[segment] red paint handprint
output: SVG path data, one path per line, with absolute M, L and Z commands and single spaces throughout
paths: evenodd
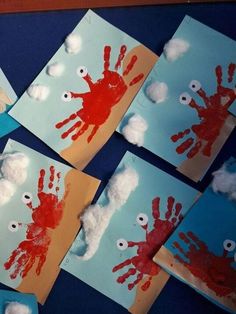
M 187 250 L 185 251 L 183 247 L 177 242 L 174 242 L 174 247 L 181 253 L 182 257 L 179 255 L 175 255 L 176 260 L 185 266 L 193 275 L 201 280 L 206 283 L 207 287 L 215 292 L 217 296 L 223 297 L 228 295 L 236 291 L 236 269 L 232 266 L 236 261 L 236 254 L 235 252 L 234 257 L 228 256 L 227 257 L 228 253 L 234 251 L 236 247 L 236 243 L 231 240 L 225 240 L 223 244 L 224 250 L 222 256 L 218 256 L 211 252 L 209 250 L 206 244 L 197 237 L 194 233 L 190 232 L 185 233 L 181 232 L 179 234 L 180 239 L 184 242 L 185 246 L 187 245 Z
M 90 125 L 93 125 L 93 129 L 87 139 L 87 142 L 90 142 L 102 124 L 104 124 L 109 117 L 113 106 L 115 106 L 123 97 L 129 87 L 134 85 L 140 81 L 145 76 L 141 73 L 131 80 L 128 87 L 123 78 L 128 75 L 133 68 L 137 60 L 137 56 L 133 55 L 122 75 L 119 74 L 118 71 L 125 56 L 127 48 L 125 45 L 121 46 L 119 55 L 115 65 L 115 71 L 110 71 L 110 60 L 111 46 L 104 46 L 104 63 L 103 78 L 99 79 L 93 84 L 92 79 L 88 73 L 86 68 L 82 66 L 77 69 L 77 74 L 85 80 L 90 88 L 90 92 L 83 93 L 65 92 L 62 97 L 64 101 L 71 101 L 72 98 L 82 98 L 82 109 L 70 115 L 69 117 L 62 121 L 57 123 L 55 127 L 59 129 L 63 127 L 72 121 L 79 119 L 81 119 L 76 122 L 66 131 L 61 136 L 62 139 L 67 138 L 70 134 L 74 132 L 71 138 L 74 141 L 84 133 L 88 129 Z
M 124 250 L 129 247 L 137 246 L 137 255 L 115 266 L 112 271 L 115 272 L 129 265 L 134 265 L 127 272 L 117 278 L 118 283 L 122 284 L 131 276 L 136 275 L 136 280 L 128 284 L 128 289 L 131 290 L 142 280 L 144 275 L 148 275 L 149 276 L 146 282 L 142 286 L 141 288 L 144 292 L 148 289 L 151 283 L 152 277 L 158 274 L 161 268 L 157 264 L 153 262 L 153 257 L 167 239 L 177 224 L 182 218 L 181 212 L 182 206 L 180 203 L 176 203 L 174 197 L 170 196 L 167 201 L 167 211 L 165 215 L 165 220 L 160 219 L 160 198 L 158 197 L 152 201 L 152 215 L 154 220 L 153 229 L 148 233 L 148 219 L 147 215 L 142 213 L 137 216 L 137 221 L 146 232 L 146 238 L 144 241 L 136 242 L 128 241 L 121 239 L 117 240 L 117 245 L 120 250 Z
M 19 275 L 23 278 L 26 276 L 38 258 L 38 262 L 36 270 L 36 274 L 39 275 L 46 260 L 48 248 L 51 242 L 50 230 L 55 229 L 59 224 L 62 218 L 63 214 L 64 200 L 59 200 L 58 195 L 59 189 L 60 173 L 55 173 L 55 169 L 52 165 L 50 168 L 50 174 L 48 187 L 49 192 L 44 192 L 44 183 L 46 173 L 44 169 L 40 170 L 38 185 L 38 193 L 37 195 L 39 203 L 38 207 L 33 207 L 31 193 L 27 192 L 22 195 L 22 200 L 32 211 L 32 218 L 33 222 L 26 225 L 27 226 L 26 235 L 26 240 L 21 242 L 18 246 L 12 253 L 8 260 L 4 265 L 5 270 L 10 270 L 14 264 L 14 268 L 10 275 L 10 279 L 14 279 Z M 14 222 L 11 226 L 12 231 L 16 231 L 20 227 L 21 227 L 25 224 Z M 66 191 L 65 198 L 68 192 Z M 57 183 L 54 182 L 56 178 Z
M 229 88 L 222 86 L 222 68 L 219 64 L 215 70 L 217 81 L 217 88 L 216 93 L 211 96 L 207 96 L 205 91 L 202 88 L 200 82 L 195 80 L 191 81 L 189 85 L 190 89 L 198 94 L 203 101 L 205 106 L 200 106 L 193 100 L 187 92 L 180 95 L 180 103 L 187 105 L 196 110 L 200 120 L 200 124 L 195 124 L 183 131 L 171 136 L 171 141 L 176 142 L 189 135 L 191 131 L 195 134 L 195 139 L 190 136 L 175 149 L 178 154 L 184 154 L 188 149 L 187 156 L 188 159 L 192 158 L 200 152 L 205 156 L 210 157 L 211 155 L 212 146 L 218 137 L 225 122 L 229 115 L 228 110 L 230 106 L 236 99 L 236 94 L 235 85 L 233 88 Z M 236 67 L 236 64 L 231 63 L 228 67 L 228 83 L 232 83 Z

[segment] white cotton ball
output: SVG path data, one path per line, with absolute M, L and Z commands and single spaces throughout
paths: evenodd
M 48 96 L 50 91 L 48 87 L 43 85 L 37 84 L 31 84 L 27 90 L 28 95 L 32 98 L 39 101 L 45 101 Z
M 65 68 L 63 64 L 58 62 L 56 62 L 47 66 L 47 71 L 46 69 L 47 74 L 53 77 L 60 77 L 63 73 Z
M 134 114 L 129 120 L 126 126 L 125 125 L 121 131 L 121 132 L 127 141 L 140 147 L 141 146 L 144 144 L 144 135 L 147 129 L 148 129 L 148 125 L 146 121 L 139 115 L 138 114 Z
M 30 308 L 26 305 L 16 302 L 11 302 L 6 306 L 5 310 L 5 314 L 31 314 L 32 312 Z
M 167 60 L 172 62 L 183 56 L 188 50 L 190 46 L 188 42 L 180 38 L 173 38 L 165 44 L 164 49 L 164 54 Z
M 27 168 L 29 164 L 29 159 L 25 154 L 21 153 L 14 153 L 16 154 L 11 154 L 7 155 L 3 161 L 1 169 L 1 171 L 5 179 L 9 180 L 10 182 L 15 184 L 20 185 L 24 183 L 27 177 Z
M 166 83 L 162 82 L 153 82 L 153 83 L 149 85 L 146 89 L 146 94 L 153 102 L 158 103 L 164 102 L 166 100 L 168 92 L 168 87 Z
M 66 51 L 71 54 L 76 54 L 81 51 L 82 44 L 82 40 L 81 36 L 73 33 L 71 33 L 66 37 L 65 42 Z
M 14 194 L 15 190 L 15 186 L 9 181 L 3 178 L 1 178 L 0 181 L 0 206 L 1 206 L 7 203 L 11 198 Z
M 113 175 L 109 182 L 107 191 L 107 195 L 111 205 L 114 205 L 115 209 L 118 209 L 126 203 L 131 192 L 135 190 L 138 185 L 139 179 L 138 172 L 137 174 L 136 170 L 130 167 L 126 167 L 122 172 L 119 172 Z
M 214 174 L 212 174 L 214 177 L 212 183 L 212 188 L 214 192 L 216 192 L 227 193 L 231 199 L 235 197 L 236 189 L 236 173 L 232 173 L 228 172 L 224 164 L 220 169 L 212 173 Z

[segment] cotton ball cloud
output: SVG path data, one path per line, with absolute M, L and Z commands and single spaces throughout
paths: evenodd
M 0 181 L 0 206 L 1 206 L 7 203 L 11 198 L 14 194 L 15 192 L 15 188 L 14 184 L 13 184 L 9 181 L 3 178 L 1 178 Z
M 27 177 L 27 168 L 29 164 L 29 159 L 25 154 L 21 153 L 16 153 L 11 155 L 7 155 L 3 161 L 1 169 L 1 171 L 5 179 L 9 180 L 12 184 L 20 185 L 24 183 Z
M 86 253 L 82 256 L 77 256 L 78 259 L 87 260 L 91 258 L 96 252 L 99 247 L 100 241 L 104 233 L 107 228 L 114 213 L 122 206 L 126 203 L 131 193 L 137 188 L 139 179 L 137 172 L 131 167 L 127 167 L 121 172 L 115 174 L 110 180 L 107 187 L 107 192 L 108 204 L 105 206 L 101 206 L 98 204 L 93 205 L 88 207 L 85 211 L 81 218 L 85 235 L 85 241 L 87 245 Z
M 5 310 L 5 314 L 31 314 L 32 312 L 30 308 L 26 305 L 16 302 L 11 302 L 6 306 Z
M 57 62 L 54 63 L 47 66 L 47 71 L 46 69 L 47 74 L 53 77 L 59 77 L 63 74 L 64 70 L 65 69 L 64 64 Z
M 144 137 L 145 133 L 148 128 L 148 125 L 144 118 L 137 114 L 134 114 L 128 121 L 127 125 L 126 125 L 122 128 L 121 132 L 127 141 L 140 147 L 141 146 L 144 144 Z
M 42 101 L 46 100 L 48 96 L 50 91 L 48 87 L 43 85 L 37 84 L 31 84 L 27 90 L 27 94 L 32 98 L 38 101 Z
M 175 61 L 184 55 L 188 50 L 190 46 L 188 42 L 180 38 L 173 38 L 165 44 L 164 49 L 164 54 L 167 60 L 171 62 Z
M 66 52 L 70 53 L 71 54 L 76 54 L 81 51 L 82 45 L 82 40 L 81 36 L 74 33 L 72 33 L 68 35 L 65 40 L 65 44 Z
M 212 183 L 212 188 L 215 193 L 220 192 L 228 195 L 229 198 L 232 199 L 236 200 L 236 173 L 232 173 L 228 172 L 225 165 L 223 165 L 220 169 L 212 173 L 213 177 L 214 177 Z
M 168 87 L 166 83 L 162 82 L 152 82 L 146 89 L 146 94 L 153 102 L 158 103 L 164 102 L 167 98 L 168 92 Z

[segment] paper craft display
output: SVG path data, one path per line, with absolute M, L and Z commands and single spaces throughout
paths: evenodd
M 172 41 L 166 48 L 133 101 L 118 129 L 121 133 L 130 116 L 137 113 L 147 122 L 148 128 L 144 135 L 144 147 L 176 166 L 178 170 L 193 180 L 198 181 L 202 178 L 235 126 L 235 120 L 228 110 L 229 106 L 235 102 L 236 96 L 235 89 L 236 77 L 235 73 L 236 63 L 235 55 L 236 47 L 236 42 L 191 18 L 186 16 L 174 35 Z
M 0 138 L 16 129 L 19 125 L 13 118 L 8 115 L 8 111 L 16 100 L 17 100 L 17 97 L 15 93 L 3 72 L 0 67 Z
M 218 305 L 231 312 L 236 314 L 236 235 L 235 231 L 236 221 L 236 206 L 235 199 L 229 199 L 227 193 L 218 192 L 214 192 L 216 181 L 215 184 L 208 188 L 201 198 L 193 207 L 187 216 L 156 255 L 154 260 L 171 274 L 180 279 L 194 288 L 199 292 Z M 227 171 L 236 174 L 236 160 L 231 158 L 227 164 Z M 223 185 L 226 178 L 221 178 L 221 185 Z M 225 188 L 230 182 L 225 181 Z M 234 179 L 234 191 L 236 191 L 235 186 L 235 176 Z
M 3 314 L 38 314 L 38 308 L 37 301 L 35 296 L 31 294 L 25 294 L 12 291 L 2 290 L 0 290 L 0 313 Z M 13 312 L 15 308 L 15 311 L 18 307 L 18 311 Z
M 47 144 L 78 169 L 82 169 L 88 163 L 111 136 L 143 82 L 157 60 L 157 56 L 137 41 L 105 21 L 90 10 L 89 10 L 73 32 L 66 39 L 65 43 L 52 58 L 18 102 L 10 114 L 18 121 Z M 33 116 L 40 116 L 44 119 L 32 119 Z
M 24 183 L 18 186 L 9 201 L 0 207 L 0 236 L 1 240 L 0 263 L 0 281 L 6 285 L 22 292 L 33 293 L 37 296 L 38 301 L 43 304 L 47 297 L 59 272 L 59 264 L 70 246 L 79 229 L 80 225 L 79 215 L 84 208 L 89 205 L 94 196 L 100 181 L 96 179 L 44 156 L 25 146 L 10 139 L 6 146 L 3 154 L 22 153 L 29 158 L 29 164 L 27 170 L 28 175 Z M 0 194 L 5 191 L 0 190 Z
M 82 228 L 61 264 L 62 268 L 120 304 L 133 313 L 146 313 L 162 289 L 168 279 L 169 275 L 160 269 L 151 259 L 171 233 L 193 203 L 198 192 L 194 189 L 181 182 L 130 153 L 126 153 L 111 180 L 117 183 L 118 175 L 122 176 L 125 171 L 131 171 L 130 184 L 136 187 L 129 195 L 128 199 L 122 196 L 124 191 L 130 190 L 125 181 L 126 189 L 120 183 L 120 189 L 116 188 L 117 193 L 112 194 L 112 187 L 111 182 L 101 195 L 97 203 L 97 210 L 103 210 L 116 199 L 121 200 L 127 199 L 112 216 L 102 237 L 97 251 L 90 259 L 82 260 L 87 248 L 85 240 L 85 235 Z M 96 234 L 90 234 L 90 239 L 96 239 Z M 98 218 L 93 224 L 98 224 Z

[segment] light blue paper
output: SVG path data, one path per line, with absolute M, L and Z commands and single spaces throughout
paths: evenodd
M 43 101 L 39 101 L 32 98 L 25 92 L 9 114 L 42 140 L 54 150 L 60 154 L 69 162 L 77 167 L 77 162 L 83 161 L 83 165 L 80 169 L 84 167 L 104 144 L 115 130 L 118 123 L 116 116 L 121 116 L 125 113 L 126 109 L 137 92 L 139 88 L 139 84 L 135 84 L 128 86 L 126 91 L 119 102 L 112 108 L 106 107 L 106 100 L 115 98 L 108 95 L 110 87 L 115 89 L 117 83 L 111 82 L 106 86 L 105 91 L 98 96 L 95 92 L 93 93 L 84 78 L 77 74 L 77 69 L 81 66 L 86 67 L 89 75 L 94 83 L 103 78 L 104 66 L 104 46 L 111 46 L 110 57 L 110 65 L 109 69 L 122 75 L 122 70 L 126 57 L 129 62 L 133 55 L 137 55 L 137 61 L 132 70 L 128 76 L 128 83 L 146 67 L 145 74 L 148 75 L 147 68 L 151 69 L 156 59 L 155 54 L 143 46 L 137 41 L 107 22 L 90 10 L 89 10 L 72 32 L 82 39 L 81 50 L 76 54 L 67 53 L 64 43 L 49 61 L 48 66 L 57 62 L 62 64 L 65 69 L 60 77 L 54 77 L 47 75 L 47 65 L 37 77 L 32 84 L 41 84 L 49 88 L 50 92 L 48 98 Z M 72 141 L 72 135 L 85 125 L 79 113 L 81 109 L 85 120 L 92 116 L 97 117 L 98 121 L 104 112 L 111 111 L 108 119 L 99 126 L 99 135 L 88 143 L 88 138 L 96 122 L 91 122 L 89 129 L 76 140 Z M 69 102 L 64 102 L 62 96 L 65 91 L 71 91 L 75 93 L 89 93 L 90 99 L 86 102 L 80 98 L 73 99 Z M 120 69 L 115 70 L 115 65 L 123 45 L 127 46 L 127 51 L 121 63 Z M 61 135 L 70 128 L 78 121 L 82 121 L 82 125 L 74 129 L 68 137 L 62 139 Z M 73 114 L 75 115 L 74 119 L 61 128 L 57 129 L 55 125 Z M 104 101 L 101 104 L 101 109 L 95 107 L 95 114 L 89 108 L 93 108 L 97 100 L 104 97 Z M 140 62 L 141 57 L 136 53 L 131 52 L 138 47 L 142 53 L 142 61 Z M 126 103 L 121 101 L 127 94 L 132 96 Z M 140 71 L 134 75 L 132 71 L 137 69 L 137 66 Z M 70 150 L 65 157 L 63 153 L 65 149 Z M 42 117 L 42 119 L 34 119 L 34 117 Z M 77 148 L 71 149 L 73 144 Z M 113 114 L 112 122 L 109 120 Z M 118 105 L 119 111 L 115 110 Z M 143 56 L 148 54 L 149 58 Z M 86 153 L 88 147 L 90 152 Z M 86 113 L 87 108 L 90 113 Z M 99 86 L 96 90 L 100 90 Z
M 7 112 L 11 109 L 12 106 L 7 106 L 6 111 L 2 113 L 0 113 L 0 138 L 11 132 L 16 129 L 19 125 L 13 118 L 9 116 Z M 11 86 L 3 72 L 0 67 L 0 87 L 11 100 L 13 104 L 17 99 L 17 96 Z
M 38 308 L 36 298 L 34 295 L 30 294 L 19 293 L 17 292 L 4 290 L 0 290 L 0 312 L 1 314 L 4 313 L 5 308 L 8 303 L 11 302 L 17 302 L 23 304 L 27 306 L 31 309 L 32 312 L 30 313 L 34 314 L 38 314 Z
M 180 38 L 189 43 L 190 47 L 188 51 L 176 61 L 168 62 L 163 53 L 162 54 L 133 101 L 117 130 L 120 133 L 128 117 L 135 113 L 140 115 L 147 121 L 148 129 L 145 133 L 144 143 L 144 147 L 166 160 L 178 168 L 186 159 L 186 152 L 180 155 L 176 151 L 176 147 L 189 137 L 195 138 L 195 134 L 192 132 L 187 136 L 175 143 L 170 140 L 171 136 L 179 132 L 189 128 L 194 124 L 199 124 L 200 121 L 197 114 L 197 111 L 187 105 L 184 105 L 179 102 L 179 96 L 184 92 L 188 92 L 199 105 L 204 107 L 203 100 L 188 87 L 191 80 L 199 80 L 208 97 L 212 95 L 216 92 L 216 80 L 215 69 L 217 65 L 221 65 L 223 72 L 223 86 L 231 88 L 235 86 L 235 74 L 233 82 L 227 83 L 227 76 L 228 66 L 231 62 L 236 63 L 236 42 L 229 38 L 204 25 L 190 17 L 186 16 L 172 38 Z M 168 95 L 166 100 L 161 103 L 154 103 L 146 96 L 146 89 L 151 83 L 156 81 L 166 83 L 168 87 Z M 195 178 L 187 173 L 182 172 L 197 182 L 203 177 L 218 152 L 214 152 L 204 168 L 199 170 L 199 174 Z M 195 164 L 193 159 L 192 167 L 200 167 Z M 206 163 L 205 156 L 201 164 Z M 206 128 L 205 133 L 208 133 Z
M 191 248 L 183 241 L 179 237 L 180 233 L 184 233 L 185 235 L 189 232 L 193 232 L 198 237 L 200 241 L 204 242 L 207 246 L 208 251 L 218 258 L 218 262 L 224 255 L 224 241 L 228 239 L 236 242 L 236 204 L 235 200 L 229 200 L 227 194 L 215 193 L 210 186 L 201 197 L 197 203 L 193 207 L 187 216 L 164 245 L 163 247 L 169 251 L 175 258 L 177 255 L 182 257 L 184 261 L 191 264 L 190 260 L 175 247 L 173 243 L 177 242 L 181 246 L 187 255 Z M 236 282 L 235 280 L 233 294 L 226 293 L 225 298 L 216 298 L 209 294 L 211 290 L 208 285 L 208 292 L 206 292 L 205 283 L 204 281 L 200 279 L 200 283 L 197 282 L 198 278 L 176 269 L 172 262 L 164 257 L 159 259 L 157 254 L 156 260 L 164 269 L 184 282 L 188 284 L 213 302 L 232 313 L 236 313 L 236 305 L 229 307 L 227 304 L 232 296 L 235 300 L 236 290 Z M 216 266 L 209 264 L 207 276 L 213 276 L 214 273 L 222 278 L 229 278 L 224 272 L 224 267 L 220 264 Z M 234 275 L 236 279 L 236 248 L 227 253 L 227 257 L 232 257 L 231 266 L 235 271 Z M 236 173 L 236 160 L 232 157 L 228 162 L 228 171 Z M 199 254 L 199 260 L 208 263 L 209 257 Z M 223 282 L 217 286 L 227 289 L 226 288 L 228 284 Z M 200 247 L 193 241 L 192 242 L 200 252 Z M 160 255 L 166 256 L 166 253 L 161 253 L 163 249 L 160 250 Z M 201 271 L 204 268 L 200 267 Z M 235 257 L 235 263 L 233 260 Z M 225 260 L 225 266 L 227 263 Z
M 119 251 L 116 245 L 116 241 L 121 238 L 131 241 L 145 241 L 145 230 L 136 222 L 136 218 L 139 213 L 145 213 L 149 218 L 149 231 L 153 229 L 152 206 L 152 200 L 158 196 L 161 198 L 161 204 L 160 211 L 163 219 L 166 212 L 166 206 L 167 198 L 171 195 L 175 197 L 176 201 L 182 203 L 183 207 L 182 214 L 186 213 L 192 204 L 198 192 L 194 189 L 190 187 L 132 154 L 127 152 L 121 161 L 116 171 L 122 170 L 124 166 L 130 166 L 136 170 L 139 176 L 139 184 L 135 191 L 131 193 L 127 203 L 114 214 L 106 231 L 102 238 L 99 248 L 95 255 L 88 261 L 77 260 L 76 255 L 83 255 L 85 248 L 83 240 L 84 236 L 83 231 L 81 231 L 61 264 L 61 268 L 67 271 L 99 291 L 117 302 L 126 308 L 130 307 L 134 301 L 137 285 L 130 291 L 127 286 L 129 282 L 135 281 L 136 276 L 132 276 L 123 284 L 119 284 L 115 281 L 119 276 L 127 271 L 132 265 L 126 269 L 126 267 L 115 273 L 111 272 L 113 267 L 127 259 L 137 255 L 137 247 L 130 247 L 123 251 Z M 105 190 L 101 195 L 97 203 L 103 205 L 107 202 Z

